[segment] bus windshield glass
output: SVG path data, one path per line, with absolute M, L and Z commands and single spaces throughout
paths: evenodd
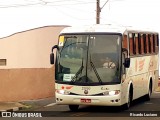
M 108 34 L 104 35 L 100 34 L 93 34 L 89 35 L 83 34 L 85 35 L 61 35 L 59 39 L 59 50 L 57 53 L 56 65 L 55 66 L 56 71 L 55 76 L 56 82 L 70 84 L 79 84 L 77 85 L 84 84 L 88 85 L 97 84 L 99 85 L 104 84 L 115 84 L 120 83 L 120 66 L 121 60 L 120 62 L 121 53 L 120 55 L 121 49 L 121 35 L 119 34 Z

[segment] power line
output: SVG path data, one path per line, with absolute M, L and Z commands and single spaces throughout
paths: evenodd
M 89 4 L 96 3 L 96 1 L 90 0 L 91 1 L 86 0 L 88 1 L 84 0 L 66 0 L 68 1 L 64 0 L 62 0 L 50 1 L 52 2 L 44 0 L 39 0 L 36 2 L 33 0 L 34 1 L 27 0 L 23 0 L 30 3 L 19 4 L 15 4 L 5 5 L 0 5 L 0 8 L 4 8 L 17 7 L 32 6 L 38 5 L 53 6 L 61 6 L 72 5 Z M 109 0 L 105 1 L 107 0 L 102 0 L 103 2 L 106 1 L 106 3 L 99 9 L 102 9 Z M 123 0 L 117 0 L 120 1 L 125 1 Z
M 79 20 L 90 20 L 92 18 L 79 18 L 75 16 L 70 14 L 67 12 L 62 11 L 62 10 L 57 7 L 56 8 L 57 10 L 63 14 L 64 14 L 72 18 Z
M 103 6 L 101 7 L 101 11 L 105 5 L 110 1 L 108 0 L 107 0 Z
M 81 2 L 69 3 L 55 4 L 55 2 L 51 2 L 46 4 L 46 6 L 60 6 L 73 5 L 78 5 L 87 4 L 96 3 L 92 1 L 93 2 Z
M 42 4 L 43 3 L 39 2 L 37 3 L 33 3 L 21 4 L 17 4 L 5 5 L 0 5 L 0 8 L 5 8 L 18 7 L 30 6 Z
M 36 5 L 51 6 L 62 6 L 77 5 L 90 4 L 94 3 L 95 5 L 96 1 L 91 0 L 93 1 L 76 0 L 66 0 L 68 1 L 62 0 L 51 1 L 43 0 L 39 0 L 35 2 L 35 1 L 26 0 L 25 1 L 30 3 L 18 4 L 4 5 L 0 5 L 0 8 L 5 8 L 18 7 L 31 6 Z M 105 3 L 100 9 L 100 5 L 98 5 L 97 8 L 97 16 L 96 18 L 98 24 L 100 21 L 100 13 L 102 8 L 103 10 L 103 8 L 109 0 L 106 0 L 108 1 L 104 0 L 106 1 Z M 61 13 L 64 13 L 69 16 L 75 19 L 80 19 L 78 20 L 82 19 L 80 20 L 86 20 L 84 19 L 78 18 L 65 12 L 61 11 Z M 96 0 L 99 1 L 101 0 Z M 98 3 L 100 4 L 100 2 Z M 86 10 L 85 12 L 87 12 Z
M 74 7 L 65 6 L 65 8 L 67 8 L 71 10 L 75 9 L 73 10 L 76 12 L 77 11 L 86 12 L 83 14 L 95 14 L 95 11 L 91 10 L 90 12 L 87 8 L 87 10 L 85 9 L 81 9 L 76 7 L 72 8 Z
M 0 5 L 0 8 L 4 8 L 17 7 L 31 6 L 38 5 L 53 6 L 58 6 L 73 5 L 88 4 L 94 3 L 96 2 L 90 1 L 86 2 L 88 1 L 74 0 L 67 0 L 67 2 L 66 4 L 64 0 L 59 0 L 51 2 L 43 0 L 38 0 L 40 1 L 35 3 L 35 2 L 26 3 L 22 4 L 18 4 L 4 5 Z

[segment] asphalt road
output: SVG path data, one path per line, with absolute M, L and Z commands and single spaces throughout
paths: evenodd
M 95 117 L 93 118 L 100 117 L 105 117 L 118 118 L 123 117 L 121 118 L 131 117 L 129 118 L 133 117 L 136 118 L 140 117 L 141 119 L 144 118 L 150 118 L 154 116 L 156 118 L 160 119 L 160 93 L 153 93 L 150 101 L 144 101 L 143 97 L 137 100 L 133 101 L 133 103 L 130 109 L 128 110 L 122 110 L 121 107 L 112 107 L 94 106 L 80 106 L 79 110 L 76 112 L 71 112 L 68 107 L 67 105 L 60 105 L 52 104 L 48 106 L 36 109 L 33 110 L 35 111 L 43 111 L 42 114 L 43 118 L 44 116 L 51 117 L 72 117 L 89 117 Z M 45 112 L 46 111 L 48 112 Z M 156 117 L 157 116 L 159 117 Z

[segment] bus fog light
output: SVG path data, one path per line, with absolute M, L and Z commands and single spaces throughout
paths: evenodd
M 119 99 L 116 99 L 115 102 L 119 102 Z
M 111 100 L 112 104 L 114 101 L 115 100 Z

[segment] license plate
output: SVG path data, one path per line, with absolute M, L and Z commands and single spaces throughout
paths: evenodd
M 91 99 L 81 99 L 81 103 L 91 103 Z

